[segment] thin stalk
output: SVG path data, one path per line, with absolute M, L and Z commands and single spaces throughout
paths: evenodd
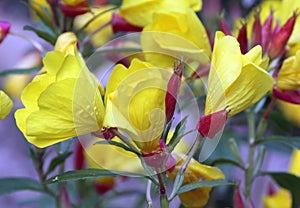
M 160 207 L 163 208 L 169 208 L 169 202 L 167 197 L 165 184 L 164 182 L 163 175 L 160 170 L 157 169 L 156 172 L 157 170 L 157 177 L 159 182 L 160 194 Z
M 151 196 L 151 189 L 152 181 L 150 180 L 148 180 L 147 184 L 146 197 L 148 205 L 148 208 L 152 208 L 153 206 L 153 204 Z

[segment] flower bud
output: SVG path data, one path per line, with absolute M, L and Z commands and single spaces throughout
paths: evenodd
M 184 67 L 184 63 L 183 63 L 179 61 L 178 65 L 175 67 L 174 71 L 169 80 L 167 90 L 165 101 L 166 111 L 166 123 L 167 123 L 171 120 L 173 116 L 175 111 L 177 98 L 179 91 L 181 83 L 182 73 Z
M 233 200 L 233 207 L 236 208 L 242 208 L 246 207 L 244 205 L 244 201 L 242 197 L 239 189 L 237 187 L 234 191 Z
M 80 142 L 77 142 L 75 149 L 74 158 L 74 167 L 76 170 L 80 170 L 84 168 L 85 166 L 85 162 L 84 151 L 82 146 Z
M 9 32 L 10 28 L 10 23 L 4 21 L 0 21 L 0 43 L 3 41 Z
M 239 31 L 237 39 L 238 43 L 239 41 L 241 52 L 242 54 L 246 54 L 248 50 L 248 45 L 247 30 L 247 25 L 245 24 L 243 24 Z
M 61 5 L 61 10 L 62 12 L 65 16 L 73 18 L 79 15 L 87 13 L 90 10 L 88 2 L 85 0 L 62 0 Z
M 129 23 L 123 18 L 116 13 L 113 13 L 112 15 L 111 26 L 112 24 L 112 29 L 114 33 L 121 32 L 138 32 L 142 31 L 143 28 L 141 27 L 135 26 Z
M 97 179 L 96 184 L 95 182 L 95 186 L 96 192 L 100 195 L 102 195 L 111 190 L 115 187 L 115 178 L 113 177 L 108 177 L 106 178 L 101 178 Z
M 197 125 L 197 129 L 199 133 L 200 133 L 202 137 L 214 138 L 216 134 L 220 132 L 224 127 L 228 116 L 228 113 L 225 111 L 227 110 L 222 110 L 211 114 L 200 117 L 200 118 Z
M 268 54 L 271 59 L 273 59 L 277 57 L 283 53 L 287 43 L 293 31 L 295 23 L 297 16 L 296 14 L 292 14 L 294 15 L 287 20 L 287 21 L 275 35 L 270 44 L 270 46 L 268 50 Z
M 231 35 L 231 32 L 227 24 L 223 18 L 221 19 L 220 20 L 220 24 L 219 22 L 220 30 L 226 35 Z
M 252 32 L 253 30 L 252 43 L 252 47 L 256 46 L 257 45 L 261 45 L 262 41 L 262 26 L 260 20 L 260 11 L 257 11 L 255 15 L 255 19 L 253 25 Z
M 272 38 L 272 30 L 273 16 L 273 12 L 271 11 L 270 15 L 268 17 L 265 21 L 263 25 L 262 26 L 262 40 L 261 44 L 263 53 L 265 53 L 267 49 Z
M 273 96 L 281 100 L 294 104 L 300 104 L 300 92 L 296 90 L 285 90 L 281 91 L 277 89 L 274 86 L 273 91 Z

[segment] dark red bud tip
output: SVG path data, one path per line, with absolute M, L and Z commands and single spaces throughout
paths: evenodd
M 90 11 L 90 10 L 89 6 L 87 2 L 83 2 L 79 4 L 74 6 L 68 5 L 64 5 L 66 4 L 61 3 L 61 10 L 63 14 L 67 17 L 69 17 L 73 18 L 79 15 L 84 14 Z
M 281 100 L 294 104 L 300 104 L 300 92 L 296 90 L 282 90 L 284 91 L 279 90 L 274 87 L 273 90 L 273 96 Z
M 107 128 L 104 128 L 104 130 L 102 130 L 102 133 L 105 140 L 110 140 L 112 139 L 116 136 L 114 132 L 115 131 L 118 129 L 116 127 L 111 127 Z
M 264 54 L 267 50 L 270 42 L 272 38 L 272 31 L 273 15 L 273 11 L 271 11 L 270 15 L 268 17 L 265 21 L 263 25 L 262 26 L 262 50 Z
M 217 134 L 221 131 L 222 131 L 225 125 L 226 121 L 228 117 L 228 112 L 227 114 L 226 110 L 222 110 L 205 116 L 200 117 L 199 121 L 197 125 L 197 129 L 199 133 L 200 133 L 202 137 L 214 138 L 216 134 Z
M 255 18 L 252 29 L 253 34 L 252 39 L 252 47 L 256 46 L 257 45 L 261 45 L 262 43 L 262 26 L 260 20 L 260 11 L 257 11 L 255 15 Z
M 221 18 L 220 20 L 219 27 L 220 25 L 220 30 L 226 35 L 232 35 L 230 30 L 227 24 L 223 18 Z
M 182 76 L 182 72 L 184 68 L 184 64 L 183 62 L 179 62 L 177 66 L 174 67 L 174 72 L 171 76 L 168 83 L 166 97 L 165 97 L 166 117 L 166 123 L 168 123 L 172 118 L 174 114 L 176 106 L 178 94 L 180 89 Z
M 80 170 L 84 168 L 85 166 L 85 162 L 84 151 L 82 146 L 80 142 L 77 142 L 74 156 L 74 167 L 76 170 Z
M 9 33 L 10 27 L 11 26 L 9 22 L 4 21 L 0 21 L 0 43 L 4 40 L 8 33 Z
M 243 23 L 243 24 L 239 31 L 237 39 L 240 45 L 241 52 L 242 54 L 246 54 L 248 50 L 248 44 L 247 31 L 247 27 L 246 23 Z
M 58 2 L 58 0 L 47 0 L 47 3 L 51 5 L 57 4 Z
M 293 31 L 295 23 L 297 16 L 297 14 L 294 14 L 294 15 L 287 20 L 287 21 L 274 36 L 270 44 L 270 46 L 268 50 L 268 54 L 271 59 L 273 59 L 281 55 L 285 50 L 286 45 Z
M 123 18 L 116 13 L 113 13 L 112 15 L 111 26 L 112 24 L 112 29 L 114 33 L 121 32 L 138 32 L 142 31 L 143 28 L 136 26 L 133 25 L 129 23 Z
M 267 196 L 268 194 L 268 196 L 272 196 L 272 195 L 276 194 L 276 190 L 274 185 L 272 184 L 274 183 L 269 183 L 268 188 Z
M 108 180 L 108 182 L 98 182 L 98 180 L 95 184 L 95 186 L 96 192 L 100 195 L 102 195 L 113 189 L 115 186 L 115 180 Z
M 239 189 L 237 187 L 234 192 L 233 199 L 233 207 L 236 208 L 243 208 L 245 207 L 243 198 L 241 194 Z

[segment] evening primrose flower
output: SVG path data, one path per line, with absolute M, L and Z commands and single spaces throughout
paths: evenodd
M 114 68 L 108 82 L 105 99 L 106 105 L 106 112 L 104 122 L 104 127 L 116 127 L 120 130 L 125 131 L 140 149 L 144 153 L 151 153 L 161 148 L 159 143 L 165 124 L 165 99 L 167 84 L 168 82 L 161 73 L 167 73 L 167 71 L 158 68 L 149 63 L 141 61 L 137 59 L 133 59 L 129 67 L 127 68 L 123 65 L 119 64 Z
M 4 119 L 10 112 L 12 110 L 13 104 L 12 100 L 9 97 L 4 91 L 0 90 L 0 119 Z
M 181 185 L 186 185 L 194 182 L 208 180 L 213 180 L 224 179 L 225 177 L 222 171 L 216 167 L 209 166 L 201 164 L 197 160 L 192 159 L 185 170 L 183 184 Z M 209 199 L 209 194 L 212 188 L 207 187 L 205 188 L 199 188 L 180 194 L 179 195 L 180 200 L 183 205 L 188 208 L 199 208 L 204 207 L 207 203 Z M 167 172 L 169 178 L 175 180 L 177 174 L 181 168 L 185 160 L 179 158 L 183 156 L 178 153 L 173 156 L 177 156 L 178 161 L 175 168 Z
M 76 47 L 77 37 L 72 33 L 64 33 L 58 39 L 56 45 L 56 50 L 48 53 L 43 60 L 44 66 L 40 72 L 24 90 L 22 94 L 21 99 L 25 107 L 16 111 L 15 116 L 17 125 L 29 142 L 41 148 L 57 143 L 78 135 L 92 132 L 101 129 L 104 112 L 104 108 L 99 90 L 99 85 L 94 76 L 87 69 L 82 58 L 78 52 Z
M 146 60 L 153 64 L 156 63 L 164 64 L 161 66 L 173 66 L 174 59 L 181 57 L 188 62 L 195 61 L 201 64 L 206 65 L 209 61 L 211 50 L 209 40 L 205 29 L 198 17 L 192 9 L 188 9 L 181 12 L 160 12 L 153 14 L 153 22 L 144 28 L 141 35 L 141 44 Z
M 171 0 L 124 0 L 119 10 L 119 15 L 125 19 L 131 24 L 136 26 L 143 27 L 147 25 L 152 22 L 152 15 L 156 12 L 172 12 L 170 11 L 179 12 L 185 12 L 186 9 L 189 8 L 193 9 L 195 11 L 199 11 L 202 6 L 202 0 L 179 0 L 175 1 Z
M 244 55 L 241 52 L 238 41 L 233 36 L 226 36 L 221 32 L 217 32 L 216 34 L 211 64 L 208 81 L 206 100 L 204 116 L 200 117 L 197 127 L 198 130 L 203 137 L 213 138 L 224 126 L 228 116 L 232 116 L 244 110 L 259 100 L 267 92 L 272 89 L 274 81 L 272 77 L 261 67 L 265 65 L 265 62 L 262 58 L 262 51 L 260 46 L 256 46 Z

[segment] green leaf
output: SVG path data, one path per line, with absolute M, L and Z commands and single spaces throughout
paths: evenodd
M 227 158 L 219 158 L 217 159 L 216 159 L 212 161 L 207 162 L 208 164 L 209 165 L 214 166 L 218 164 L 229 164 L 233 165 L 242 169 L 244 169 L 243 165 L 242 167 L 240 163 L 234 160 Z
M 3 76 L 5 76 L 13 74 L 29 74 L 40 70 L 41 68 L 39 65 L 38 67 L 34 67 L 26 69 L 11 69 L 0 72 L 0 77 Z
M 184 172 L 179 172 L 176 176 L 173 186 L 172 192 L 169 197 L 168 200 L 171 201 L 172 201 L 174 197 L 178 194 L 178 190 L 179 191 L 182 184 L 185 176 L 184 177 Z
M 299 190 L 300 184 L 300 177 L 298 177 L 292 174 L 284 172 L 263 172 L 262 175 L 268 175 L 272 177 L 280 186 L 290 191 L 292 195 L 292 208 L 299 208 L 300 206 L 300 188 Z
M 187 119 L 188 116 L 185 117 L 178 123 L 172 136 L 172 137 L 167 145 L 170 153 L 171 152 L 173 151 L 173 150 L 180 141 L 181 138 L 183 137 L 186 125 Z
M 236 184 L 229 182 L 228 182 L 224 180 L 206 180 L 204 181 L 200 181 L 188 184 L 184 186 L 179 189 L 178 194 L 179 194 L 193 190 L 198 188 L 209 187 L 223 186 L 232 185 L 234 186 Z
M 114 145 L 123 149 L 127 151 L 133 152 L 135 154 L 139 156 L 140 154 L 140 153 L 133 150 L 124 144 L 120 142 L 118 142 L 111 140 L 102 140 L 104 141 L 99 141 L 93 144 L 95 145 L 99 144 Z
M 53 45 L 54 45 L 56 41 L 56 37 L 53 36 L 47 32 L 40 30 L 34 28 L 28 25 L 27 25 L 22 29 L 35 32 L 38 36 L 47 41 Z
M 295 148 L 300 149 L 300 137 L 294 137 L 278 136 L 270 136 L 256 141 L 254 145 L 261 144 L 269 142 L 277 142 L 285 144 L 293 148 Z
M 37 181 L 30 178 L 29 178 L 9 177 L 7 178 L 1 178 L 0 181 L 0 195 L 12 193 L 18 191 L 26 190 L 30 190 L 34 191 L 43 192 L 44 190 L 42 185 Z
M 73 152 L 66 152 L 64 153 L 59 155 L 53 159 L 52 160 L 45 175 L 47 175 L 53 171 L 56 167 L 64 162 L 72 153 Z
M 97 169 L 89 168 L 91 169 L 79 170 L 69 171 L 50 178 L 46 182 L 47 184 L 64 182 L 74 180 L 92 179 L 99 178 L 113 177 L 122 176 L 139 176 L 146 177 L 142 174 L 128 172 L 114 171 L 113 171 L 102 169 Z

